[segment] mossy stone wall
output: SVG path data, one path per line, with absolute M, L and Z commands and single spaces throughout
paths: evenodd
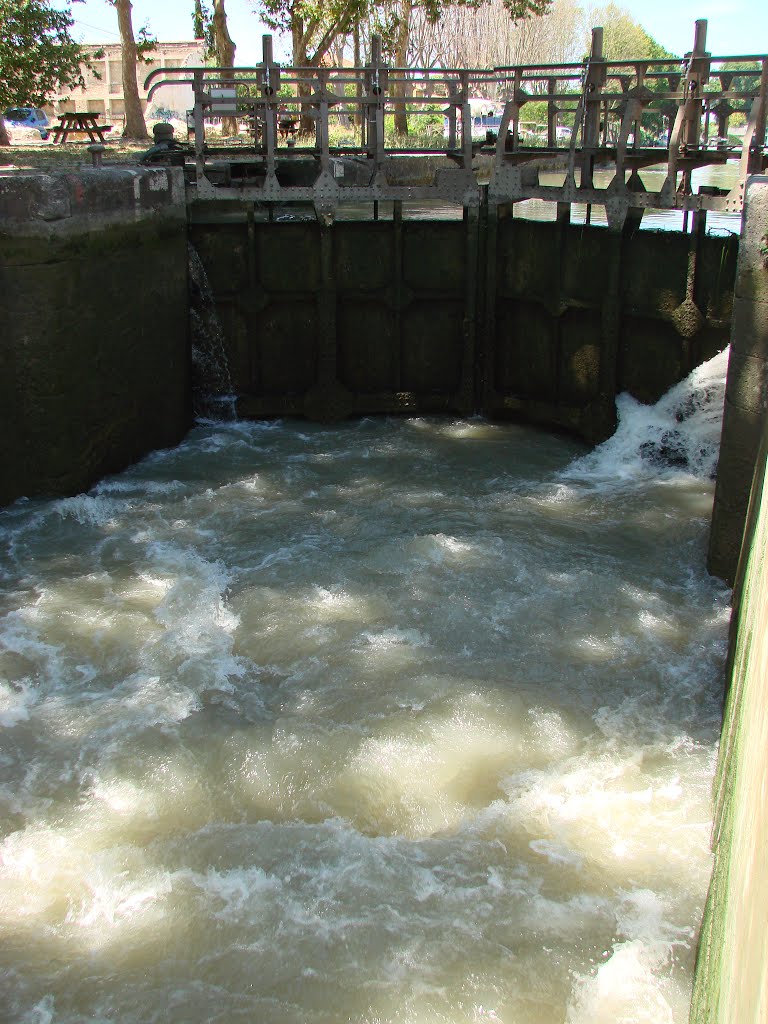
M 6 504 L 18 498 L 65 495 L 85 490 L 105 474 L 122 469 L 151 450 L 177 443 L 190 424 L 186 222 L 170 187 L 150 189 L 143 174 L 99 179 L 96 172 L 85 177 L 73 175 L 55 183 L 56 205 L 37 180 L 10 182 L 0 196 L 7 215 L 0 228 L 0 446 L 0 503 Z M 93 212 L 94 198 L 78 207 L 78 196 L 101 196 L 102 182 L 109 198 L 117 193 L 122 201 L 101 221 Z

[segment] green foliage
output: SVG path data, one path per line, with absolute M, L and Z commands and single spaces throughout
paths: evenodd
M 503 4 L 511 20 L 516 21 L 524 18 L 541 16 L 549 13 L 553 0 L 503 0 Z M 477 9 L 483 6 L 487 0 L 421 0 L 413 5 L 422 9 L 433 24 L 438 22 L 444 9 L 453 3 L 458 2 L 460 6 Z
M 208 60 L 214 57 L 215 51 L 215 44 L 212 21 L 212 13 L 209 7 L 201 0 L 195 0 L 194 8 L 192 16 L 194 37 L 196 39 L 203 39 L 205 43 L 204 55 L 204 59 Z
M 49 0 L 0 0 L 0 115 L 6 107 L 27 105 L 40 106 L 53 96 L 57 89 L 84 85 L 81 65 L 87 61 L 80 45 L 73 40 L 70 31 L 74 23 L 68 5 L 65 10 L 54 9 Z
M 157 38 L 151 35 L 148 23 L 145 23 L 138 31 L 136 40 L 137 58 L 139 62 L 147 64 L 152 63 L 152 58 L 146 56 L 156 50 L 157 44 Z
M 277 31 L 290 34 L 293 44 L 293 61 L 297 64 L 309 63 L 317 66 L 336 39 L 347 34 L 356 20 L 361 18 L 368 10 L 368 0 L 259 0 L 256 4 L 260 17 L 267 26 Z
M 146 56 L 156 49 L 157 45 L 157 39 L 151 33 L 148 22 L 146 22 L 138 31 L 135 41 L 137 61 L 141 63 L 148 64 L 152 63 L 152 58 Z M 107 3 L 114 7 L 118 7 L 117 0 L 106 0 Z M 80 0 L 70 0 L 70 2 L 80 2 Z
M 589 9 L 588 15 L 592 25 L 603 27 L 603 58 L 614 61 L 646 58 L 656 60 L 667 59 L 678 60 L 676 56 L 668 51 L 651 36 L 641 24 L 634 19 L 628 10 L 612 2 Z
M 205 19 L 204 8 L 201 0 L 195 0 L 192 17 L 193 23 L 193 39 L 203 39 L 205 34 Z

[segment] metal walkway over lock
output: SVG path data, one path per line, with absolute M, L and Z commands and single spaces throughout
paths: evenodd
M 765 126 L 768 109 L 768 55 L 715 57 L 706 51 L 706 21 L 696 21 L 693 49 L 681 60 L 605 60 L 601 27 L 593 29 L 591 55 L 581 64 L 512 66 L 489 70 L 389 68 L 382 60 L 380 39 L 373 37 L 371 63 L 363 68 L 285 67 L 272 60 L 272 36 L 263 36 L 263 62 L 251 68 L 158 68 L 145 79 L 149 101 L 165 86 L 190 84 L 195 101 L 188 122 L 195 139 L 186 146 L 171 140 L 160 142 L 144 157 L 146 162 L 184 165 L 190 200 L 231 200 L 259 204 L 311 203 L 320 221 L 331 223 L 342 205 L 439 200 L 472 210 L 486 201 L 500 208 L 535 198 L 557 204 L 557 219 L 568 220 L 572 203 L 604 206 L 610 230 L 622 231 L 639 225 L 645 209 L 681 210 L 703 220 L 708 211 L 740 213 L 747 177 L 768 167 Z M 432 136 L 429 147 L 408 146 L 408 136 L 388 145 L 393 114 L 406 109 L 412 125 L 440 111 L 444 127 Z M 232 117 L 247 125 L 249 144 L 211 145 L 205 134 L 211 119 Z M 734 187 L 695 186 L 692 175 L 698 168 L 720 166 L 737 161 L 738 177 Z M 527 103 L 546 101 L 547 120 L 534 131 L 525 119 Z M 493 98 L 498 115 L 492 119 L 477 116 L 476 96 Z M 664 171 L 662 187 L 650 190 L 640 172 L 653 166 Z M 744 114 L 744 133 L 728 135 L 732 115 Z M 347 130 L 341 144 L 331 145 L 331 127 L 342 122 Z M 562 181 L 553 185 L 542 182 L 543 171 L 558 171 Z M 596 170 L 607 168 L 612 175 L 607 186 L 596 183 Z

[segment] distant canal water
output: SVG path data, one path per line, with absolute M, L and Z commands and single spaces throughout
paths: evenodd
M 726 363 L 721 355 L 651 409 L 622 398 L 617 436 L 596 452 L 525 428 L 476 420 L 368 419 L 330 429 L 303 423 L 200 422 L 177 449 L 156 454 L 76 498 L 18 503 L 0 516 L 0 1000 L 5 1020 L 27 1024 L 250 1022 L 257 1024 L 563 1024 L 685 1024 L 698 926 L 709 877 L 710 790 L 717 747 L 730 593 L 703 568 Z
M 405 204 L 403 216 L 407 219 L 441 219 L 460 220 L 463 216 L 463 208 L 439 201 L 417 201 Z M 702 185 L 712 185 L 725 189 L 733 188 L 738 179 L 738 163 L 733 161 L 721 166 L 701 168 L 693 172 L 693 187 L 694 193 Z M 641 230 L 658 230 L 681 231 L 684 225 L 684 211 L 672 210 L 650 210 L 643 215 Z M 515 217 L 539 221 L 555 221 L 557 204 L 539 199 L 532 199 L 515 204 Z M 741 214 L 710 212 L 707 217 L 707 232 L 721 234 L 739 234 L 741 229 Z M 665 173 L 659 166 L 642 169 L 640 175 L 648 191 L 658 191 L 664 183 Z M 595 204 L 589 212 L 589 223 L 598 226 L 607 226 L 604 207 Z M 541 185 L 562 185 L 565 173 L 541 171 L 540 178 Z M 571 223 L 584 224 L 587 218 L 587 205 L 574 203 L 571 212 Z M 358 219 L 361 214 L 361 208 L 351 204 L 340 208 L 338 219 Z M 606 188 L 613 177 L 613 172 L 597 170 L 594 177 L 597 187 Z M 393 203 L 381 202 L 378 211 L 380 219 L 391 219 Z M 313 209 L 307 206 L 305 217 L 312 219 L 315 215 Z

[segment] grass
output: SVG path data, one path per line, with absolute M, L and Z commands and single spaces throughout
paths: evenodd
M 86 141 L 60 144 L 44 141 L 19 140 L 15 145 L 0 148 L 0 168 L 48 173 L 92 167 L 92 159 Z M 388 123 L 385 135 L 386 148 L 410 148 L 440 151 L 446 148 L 446 139 L 432 126 L 423 126 L 426 130 L 419 132 L 413 131 L 406 137 L 396 136 Z M 152 140 L 133 142 L 115 136 L 107 141 L 103 159 L 104 166 L 133 166 L 152 144 Z M 331 124 L 329 141 L 332 147 L 360 144 L 360 132 L 357 128 Z M 215 146 L 231 144 L 234 149 L 247 148 L 252 142 L 249 136 L 243 134 L 237 139 L 223 139 L 213 131 L 208 131 L 206 141 Z M 316 139 L 312 136 L 299 136 L 296 141 L 297 146 L 314 146 Z M 177 132 L 177 141 L 186 142 L 184 130 Z
M 0 170 L 5 166 L 24 171 L 32 170 L 46 172 L 87 168 L 92 166 L 92 159 L 85 143 L 65 143 L 55 145 L 51 142 L 17 144 L 0 148 Z M 118 140 L 108 142 L 103 156 L 105 165 L 134 165 L 138 159 L 150 146 L 151 142 L 132 142 Z

